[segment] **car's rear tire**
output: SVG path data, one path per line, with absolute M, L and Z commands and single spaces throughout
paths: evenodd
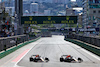
M 47 58 L 45 58 L 46 62 L 48 62 L 50 60 Z
M 84 61 L 80 58 L 78 58 L 78 62 L 80 63 Z
M 65 60 L 62 58 L 60 58 L 60 62 L 63 62 Z

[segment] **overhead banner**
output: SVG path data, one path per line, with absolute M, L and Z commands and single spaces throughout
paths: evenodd
M 21 23 L 24 24 L 76 24 L 77 22 L 77 16 L 22 16 L 21 19 Z

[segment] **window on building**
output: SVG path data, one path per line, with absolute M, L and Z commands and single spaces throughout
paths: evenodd
M 89 0 L 89 3 L 93 3 L 93 0 Z
M 95 20 L 95 17 L 93 15 L 93 20 Z
M 95 3 L 99 3 L 99 0 L 95 0 Z
M 95 9 L 93 12 L 94 13 L 96 13 Z
M 97 12 L 100 13 L 100 10 Z
M 92 1 L 94 0 L 90 0 L 88 1 Z
M 98 5 L 90 5 L 89 8 L 100 8 L 100 7 L 99 3 Z
M 89 20 L 91 20 L 91 16 L 89 16 Z

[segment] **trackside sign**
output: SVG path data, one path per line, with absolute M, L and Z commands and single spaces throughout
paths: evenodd
M 76 24 L 77 22 L 77 16 L 22 16 L 21 19 L 21 23 L 24 24 Z

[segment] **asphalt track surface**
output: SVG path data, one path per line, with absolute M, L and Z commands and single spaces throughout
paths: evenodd
M 92 56 L 92 54 L 80 47 L 76 45 L 66 41 L 64 41 L 64 37 L 62 36 L 53 36 L 52 38 L 48 37 L 50 38 L 46 37 L 48 38 L 42 38 L 40 42 L 27 53 L 22 59 L 23 60 L 20 60 L 17 64 L 18 66 L 23 67 L 100 67 L 100 58 L 96 58 L 95 56 Z M 83 62 L 81 63 L 74 63 L 60 62 L 59 60 L 61 56 L 62 55 L 71 55 L 77 58 L 77 57 L 81 57 L 83 60 Z M 43 57 L 47 57 L 51 60 L 47 63 L 45 62 L 36 62 L 38 63 L 34 62 L 30 62 L 29 59 L 29 57 L 32 55 L 36 55 L 38 54 Z
M 100 67 L 100 57 L 99 57 L 88 51 L 75 44 L 68 42 L 64 40 L 64 36 L 54 35 L 51 37 L 46 37 L 42 38 L 39 40 L 35 42 L 29 44 L 21 48 L 5 57 L 1 59 L 0 60 L 0 67 Z M 79 57 L 83 59 L 83 62 L 81 63 L 74 63 L 60 62 L 60 60 L 59 60 L 61 56 L 62 55 L 72 55 L 72 56 L 77 58 Z M 46 63 L 47 62 L 31 62 L 29 61 L 29 57 L 32 55 L 36 55 L 38 54 L 43 57 L 48 57 L 50 61 Z

